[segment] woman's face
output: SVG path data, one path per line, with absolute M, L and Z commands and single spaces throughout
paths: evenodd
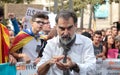
M 9 31 L 10 39 L 10 43 L 12 43 L 14 38 L 14 32 L 13 31 Z
M 112 35 L 108 35 L 107 40 L 108 45 L 109 44 L 113 44 L 114 43 L 114 39 L 113 39 Z

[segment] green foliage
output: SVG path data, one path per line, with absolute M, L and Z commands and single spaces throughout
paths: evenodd
M 120 0 L 109 0 L 110 3 L 115 2 L 115 3 L 119 3 L 120 1 Z
M 1 3 L 22 3 L 26 2 L 29 3 L 35 0 L 1 0 Z
M 72 0 L 73 2 L 73 8 L 75 12 L 78 12 L 75 14 L 80 15 L 80 11 L 82 8 L 86 8 L 88 4 L 96 5 L 97 4 L 101 4 L 105 1 L 103 0 Z M 58 9 L 58 11 L 62 9 L 69 9 L 69 0 L 66 0 L 67 2 L 63 4 L 63 6 L 59 6 Z M 61 3 L 62 5 L 61 1 L 62 0 L 58 0 L 58 4 L 60 4 Z M 53 7 L 52 8 L 53 10 Z M 64 1 L 64 0 L 63 0 L 63 1 Z

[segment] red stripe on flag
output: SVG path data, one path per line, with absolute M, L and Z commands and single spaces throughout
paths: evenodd
M 14 40 L 13 42 L 13 46 L 14 45 L 18 43 L 25 38 L 31 35 L 24 33 L 20 33 L 22 34 L 17 35 Z
M 8 30 L 4 25 L 0 24 L 1 34 L 1 45 L 0 46 L 3 46 L 1 47 L 2 49 L 2 63 L 4 63 L 8 61 L 8 59 L 6 61 L 6 56 L 8 58 L 9 48 L 9 46 L 8 46 L 10 42 L 9 41 L 9 31 Z M 7 41 L 6 42 L 6 40 L 7 40 Z

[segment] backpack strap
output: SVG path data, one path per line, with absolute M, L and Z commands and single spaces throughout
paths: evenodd
M 40 51 L 38 55 L 38 57 L 42 57 L 43 55 L 42 54 L 47 43 L 48 42 L 43 39 L 39 39 L 41 40 L 41 44 Z

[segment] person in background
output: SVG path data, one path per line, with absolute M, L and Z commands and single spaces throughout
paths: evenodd
M 76 31 L 76 33 L 81 34 L 82 32 L 82 28 L 77 28 Z
M 105 35 L 105 30 L 103 28 L 101 31 L 102 35 L 101 40 L 102 43 L 105 38 L 106 34 Z
M 115 48 L 118 49 L 118 58 L 120 58 L 120 35 L 117 35 L 115 38 Z
M 94 51 L 92 41 L 86 37 L 82 35 L 78 34 L 75 33 L 77 26 L 77 17 L 74 12 L 66 10 L 63 10 L 58 13 L 55 20 L 56 22 L 57 37 L 51 38 L 53 39 L 48 40 L 43 52 L 43 56 L 40 61 L 37 65 L 37 69 L 38 75 L 46 75 L 46 73 L 49 73 L 49 75 L 86 75 L 90 74 L 91 75 L 95 75 L 96 59 L 94 55 Z
M 115 24 L 116 24 L 117 30 L 120 31 L 120 18 L 119 21 L 115 22 L 112 23 Z
M 9 63 L 14 64 L 16 63 L 16 59 L 10 54 L 9 53 L 10 43 L 9 32 L 6 26 L 2 24 L 3 19 L 4 15 L 4 10 L 1 6 L 0 9 L 0 64 L 3 63 L 11 62 Z
M 51 29 L 47 36 L 45 40 L 47 40 L 52 39 L 52 38 L 57 36 L 56 26 L 53 26 L 55 27 Z
M 18 23 L 20 31 L 24 30 L 23 29 L 23 26 L 21 22 L 19 20 Z
M 10 45 L 11 45 L 15 36 L 14 37 L 14 32 L 11 28 L 10 26 L 6 26 L 9 31 Z
M 97 59 L 100 58 L 105 59 L 106 58 L 105 55 L 105 51 L 103 50 L 103 46 L 101 42 L 102 35 L 101 31 L 95 31 L 93 35 L 93 41 L 94 53 Z
M 29 63 L 31 61 L 33 61 L 36 65 L 39 60 L 40 62 L 40 57 L 42 57 L 42 52 L 45 45 L 46 41 L 45 41 L 41 39 L 40 40 L 39 31 L 43 30 L 42 29 L 43 24 L 44 26 L 44 20 L 46 15 L 43 13 L 39 13 L 41 12 L 34 14 L 32 17 L 31 22 L 32 28 L 28 29 L 25 29 L 19 32 L 14 39 L 14 40 L 10 49 L 10 53 L 19 61 Z
M 107 35 L 111 35 L 112 34 L 111 29 L 112 28 L 107 28 L 105 32 L 106 37 Z
M 47 14 L 44 21 L 44 27 L 43 25 L 42 30 L 44 34 L 44 35 L 48 35 L 49 31 L 50 33 L 51 28 L 49 18 Z
M 92 39 L 91 34 L 89 32 L 85 31 L 86 32 L 82 32 L 81 34 L 91 39 Z
M 120 31 L 118 31 L 118 35 L 120 36 Z
M 56 27 L 54 25 L 54 28 L 51 28 L 50 25 L 49 18 L 47 14 L 44 20 L 44 24 L 41 31 L 39 32 L 40 34 L 40 38 L 46 40 L 46 41 L 52 38 L 57 35 L 56 31 Z
M 92 29 L 88 29 L 86 30 L 89 34 L 90 33 L 92 39 L 94 31 Z
M 116 50 L 115 46 L 114 37 L 113 39 L 112 35 L 107 35 L 105 38 L 103 45 L 103 50 L 105 50 L 105 54 L 106 58 L 117 58 L 113 56 L 111 56 L 111 54 L 114 55 L 115 53 L 114 52 L 118 51 Z M 116 51 L 114 51 L 115 49 Z
M 43 26 L 41 31 L 39 32 L 41 36 L 39 37 L 46 40 L 47 40 L 47 37 L 51 29 L 49 19 L 48 15 L 46 15 L 44 22 L 44 26 Z
M 112 35 L 114 39 L 118 34 L 118 32 L 116 26 L 112 26 L 111 29 Z
M 20 31 L 19 24 L 16 18 L 14 13 L 8 13 L 8 16 L 10 20 L 12 23 L 13 28 L 14 30 L 13 29 L 14 32 L 15 37 Z

